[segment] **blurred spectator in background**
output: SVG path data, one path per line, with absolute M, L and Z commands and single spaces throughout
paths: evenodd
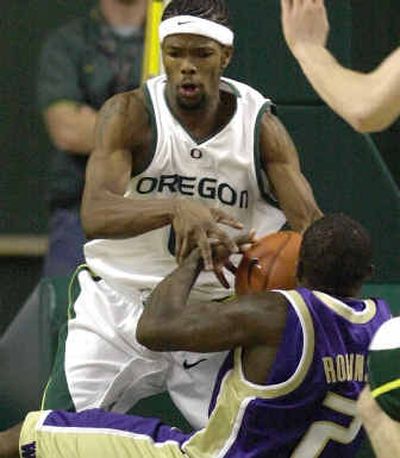
M 133 89 L 140 84 L 147 0 L 99 0 L 98 5 L 86 16 L 73 20 L 52 33 L 45 42 L 41 54 L 37 88 L 39 105 L 54 149 L 51 159 L 49 199 L 50 210 L 49 233 L 49 249 L 45 259 L 44 268 L 44 276 L 62 276 L 70 274 L 83 260 L 82 250 L 84 238 L 79 215 L 86 163 L 93 146 L 94 128 L 98 110 L 107 99 L 116 93 Z

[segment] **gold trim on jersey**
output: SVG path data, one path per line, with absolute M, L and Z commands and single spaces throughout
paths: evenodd
M 376 388 L 372 391 L 372 395 L 375 399 L 376 398 L 391 391 L 395 390 L 400 388 L 400 378 L 397 379 L 386 383 Z
M 360 311 L 356 311 L 340 300 L 320 291 L 313 291 L 314 295 L 329 308 L 337 314 L 350 322 L 354 324 L 365 324 L 375 317 L 377 309 L 375 303 L 372 299 L 368 299 L 363 301 L 365 308 Z
M 207 427 L 195 433 L 187 442 L 183 444 L 182 449 L 186 455 L 192 458 L 216 458 L 224 455 L 233 443 L 236 438 L 241 425 L 243 416 L 247 406 L 255 397 L 243 398 L 237 385 L 236 380 L 237 376 L 232 369 L 225 376 L 221 385 L 216 405 L 207 423 Z
M 102 458 L 108 458 L 112 456 L 118 456 L 118 458 L 129 458 L 136 456 L 143 458 L 183 458 L 179 443 L 173 440 L 168 440 L 164 442 L 155 442 L 149 435 L 108 428 L 101 428 L 43 425 L 50 411 L 29 413 L 24 423 L 20 437 L 20 449 L 22 454 L 27 450 L 33 450 L 37 458 L 63 458 L 67 456 L 80 456 Z
M 352 399 L 342 396 L 332 392 L 328 392 L 323 402 L 324 406 L 334 411 L 350 417 L 351 421 L 347 427 L 335 423 L 331 421 L 317 421 L 313 422 L 289 458 L 316 458 L 320 457 L 323 450 L 330 440 L 336 442 L 343 444 L 348 444 L 353 441 L 359 432 L 362 426 L 361 421 L 357 416 L 356 401 Z
M 243 375 L 241 358 L 242 348 L 235 349 L 233 369 L 226 373 L 222 381 L 215 408 L 212 413 L 206 428 L 196 433 L 183 445 L 183 449 L 190 457 L 199 458 L 212 458 L 222 457 L 234 443 L 241 426 L 248 404 L 256 398 L 269 399 L 285 395 L 295 390 L 303 381 L 313 360 L 315 339 L 312 317 L 304 300 L 297 291 L 278 291 L 286 297 L 295 310 L 302 326 L 303 334 L 303 348 L 301 358 L 297 368 L 293 375 L 287 381 L 273 385 L 258 385 L 247 381 Z
M 301 358 L 296 370 L 292 376 L 287 380 L 281 383 L 267 386 L 255 384 L 246 380 L 242 370 L 241 349 L 235 350 L 235 368 L 242 383 L 249 388 L 250 392 L 247 394 L 258 397 L 268 399 L 285 395 L 295 390 L 303 381 L 311 365 L 314 353 L 315 338 L 312 318 L 308 308 L 302 297 L 297 291 L 278 291 L 285 296 L 295 310 L 300 321 L 303 332 L 303 348 Z

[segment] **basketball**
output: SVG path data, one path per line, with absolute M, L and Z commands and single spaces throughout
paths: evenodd
M 282 232 L 273 233 L 263 237 L 255 244 L 251 248 L 245 252 L 236 272 L 235 279 L 235 290 L 237 294 L 242 294 L 262 291 L 272 289 L 293 289 L 296 285 L 296 272 L 302 236 L 298 233 L 293 231 L 280 231 Z

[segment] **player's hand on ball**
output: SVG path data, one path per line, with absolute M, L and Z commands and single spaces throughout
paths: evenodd
M 216 276 L 222 285 L 223 286 L 228 289 L 230 285 L 226 278 L 224 269 L 226 269 L 235 275 L 237 269 L 235 265 L 231 262 L 230 257 L 234 252 L 228 250 L 224 244 L 217 242 L 212 243 L 212 247 L 213 269 Z M 254 229 L 248 233 L 242 234 L 234 238 L 234 241 L 240 253 L 243 253 L 257 242 Z
M 177 201 L 174 215 L 172 223 L 175 233 L 176 239 L 176 254 L 177 262 L 180 264 L 195 247 L 199 247 L 204 263 L 204 268 L 209 271 L 213 269 L 212 251 L 210 244 L 210 239 L 222 244 L 230 252 L 238 252 L 238 248 L 235 242 L 218 226 L 218 222 L 237 229 L 242 229 L 242 224 L 237 220 L 219 209 L 211 209 L 198 202 L 182 199 Z
M 297 283 L 296 274 L 302 236 L 299 233 L 291 231 L 280 231 L 262 237 L 246 251 L 238 267 L 235 277 L 235 290 L 238 295 L 252 293 L 274 289 L 290 289 L 295 288 Z

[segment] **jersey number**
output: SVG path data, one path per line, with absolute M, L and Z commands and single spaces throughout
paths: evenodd
M 356 415 L 356 401 L 333 393 L 328 393 L 322 404 L 336 412 L 338 412 L 353 417 L 353 419 L 347 428 L 330 421 L 317 421 L 312 424 L 290 458 L 314 458 L 319 457 L 329 440 L 345 444 L 349 444 L 354 440 L 361 428 L 361 420 Z

